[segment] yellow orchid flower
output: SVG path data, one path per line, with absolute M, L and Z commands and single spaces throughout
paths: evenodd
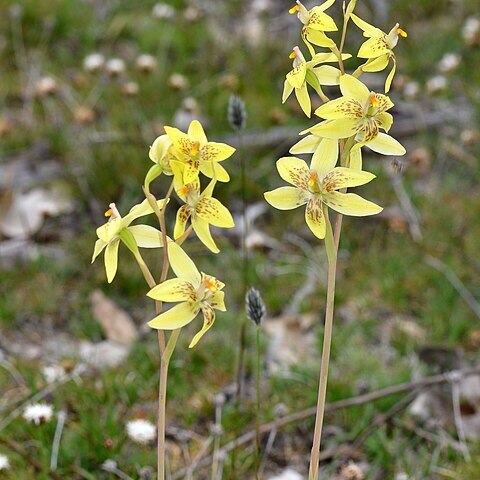
M 156 138 L 149 150 L 149 157 L 153 162 L 161 167 L 163 173 L 170 176 L 173 175 L 170 164 L 170 160 L 177 158 L 173 155 L 173 145 L 167 134 L 164 134 Z
M 108 222 L 96 229 L 98 239 L 95 244 L 94 251 L 92 258 L 92 264 L 99 254 L 105 249 L 104 260 L 108 284 L 111 283 L 116 275 L 118 263 L 118 249 L 121 240 L 130 248 L 140 247 L 143 248 L 158 248 L 163 246 L 161 231 L 147 225 L 141 225 L 129 226 L 133 221 L 141 217 L 154 212 L 146 199 L 141 204 L 135 205 L 125 217 L 121 216 L 115 204 L 111 202 L 105 216 L 109 217 Z M 163 208 L 164 199 L 157 201 L 159 208 Z
M 383 208 L 352 193 L 342 193 L 337 190 L 363 185 L 371 181 L 376 176 L 371 173 L 343 167 L 335 167 L 338 156 L 338 141 L 327 140 L 322 142 L 318 148 L 318 154 L 313 156 L 310 168 L 303 160 L 296 157 L 283 157 L 277 161 L 277 168 L 281 177 L 294 187 L 281 187 L 264 194 L 265 198 L 270 205 L 281 210 L 290 210 L 306 204 L 305 219 L 308 226 L 314 235 L 320 239 L 326 238 L 326 222 L 324 210 L 325 205 L 342 214 L 356 216 L 365 216 L 379 213 Z
M 351 18 L 358 27 L 364 32 L 363 35 L 369 38 L 361 46 L 357 55 L 360 58 L 367 58 L 367 62 L 360 67 L 364 72 L 377 72 L 386 69 L 391 59 L 393 66 L 386 79 L 385 88 L 385 93 L 389 92 L 396 69 L 396 58 L 393 50 L 397 44 L 399 36 L 406 38 L 408 33 L 401 29 L 398 23 L 392 28 L 388 34 L 377 28 L 369 24 L 352 13 Z
M 227 208 L 218 200 L 212 197 L 213 191 L 216 181 L 212 180 L 202 192 L 200 192 L 200 182 L 198 178 L 188 184 L 184 185 L 181 179 L 184 178 L 184 165 L 179 162 L 173 161 L 172 166 L 174 173 L 174 187 L 178 195 L 185 203 L 181 206 L 177 212 L 173 238 L 177 239 L 183 235 L 188 219 L 191 218 L 192 226 L 199 239 L 214 253 L 218 253 L 219 250 L 212 237 L 210 230 L 210 225 L 223 228 L 230 228 L 234 227 L 234 222 L 232 216 Z
M 194 263 L 177 243 L 169 242 L 168 247 L 170 264 L 177 278 L 170 279 L 156 286 L 147 293 L 149 297 L 162 302 L 181 302 L 151 320 L 148 324 L 152 329 L 175 330 L 181 328 L 191 322 L 201 311 L 204 318 L 203 328 L 194 336 L 188 348 L 194 347 L 205 333 L 210 329 L 215 320 L 215 309 L 222 311 L 226 310 L 224 302 L 224 284 L 212 276 L 199 272 Z
M 394 105 L 387 96 L 370 91 L 362 82 L 351 75 L 343 75 L 340 79 L 340 89 L 343 96 L 337 99 L 328 102 L 319 107 L 315 112 L 316 115 L 326 120 L 300 133 L 311 133 L 319 137 L 335 139 L 346 138 L 354 136 L 357 142 L 352 148 L 352 152 L 366 145 L 375 152 L 387 155 L 402 155 L 406 152 L 404 147 L 396 140 L 385 133 L 379 133 L 379 127 L 388 132 L 393 122 L 393 116 L 386 111 Z
M 289 11 L 290 14 L 296 14 L 303 25 L 301 35 L 310 52 L 312 58 L 315 53 L 314 49 L 311 44 L 329 48 L 336 45 L 333 41 L 326 36 L 324 32 L 337 31 L 338 29 L 333 19 L 323 12 L 334 4 L 335 0 L 327 0 L 321 6 L 316 6 L 309 10 L 298 0 L 296 0 L 296 4 Z
M 226 170 L 218 163 L 228 158 L 235 152 L 235 148 L 223 143 L 211 142 L 208 141 L 202 126 L 199 121 L 195 120 L 191 122 L 186 134 L 176 128 L 165 126 L 165 131 L 173 145 L 173 155 L 186 166 L 183 172 L 183 180 L 184 184 L 188 184 L 198 178 L 199 172 L 210 178 L 215 178 L 220 181 L 227 182 L 230 178 Z
M 333 61 L 337 61 L 337 57 L 333 54 L 329 53 L 321 53 L 314 55 L 311 61 L 306 61 L 298 46 L 295 46 L 290 56 L 293 60 L 293 68 L 286 76 L 282 99 L 282 104 L 286 101 L 294 89 L 297 99 L 304 113 L 310 118 L 311 114 L 311 103 L 307 88 L 308 83 L 322 98 L 324 95 L 320 85 L 338 85 L 341 73 L 339 69 L 329 65 L 316 66 L 320 63 Z M 351 56 L 345 53 L 344 58 L 348 58 Z

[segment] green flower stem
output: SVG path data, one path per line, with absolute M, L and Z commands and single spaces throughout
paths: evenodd
M 309 480 L 318 480 L 318 473 L 320 457 L 320 445 L 325 407 L 329 363 L 330 355 L 333 326 L 333 321 L 335 290 L 338 244 L 341 227 L 342 215 L 338 215 L 335 227 L 335 235 L 333 234 L 330 222 L 327 217 L 327 224 L 326 243 L 333 246 L 328 255 L 328 272 L 327 295 L 323 345 L 318 393 L 316 417 L 312 449 L 311 453 L 309 473 Z
M 313 441 L 311 453 L 309 473 L 309 480 L 318 480 L 318 473 L 320 457 L 320 447 L 325 407 L 332 334 L 333 330 L 334 303 L 335 295 L 335 287 L 338 253 L 339 244 L 343 219 L 343 214 L 337 214 L 334 231 L 332 229 L 328 214 L 328 210 L 326 207 L 324 213 L 327 223 L 327 228 L 325 241 L 328 263 L 327 295 L 322 355 L 317 403 L 316 417 Z M 354 136 L 340 142 L 340 161 L 342 166 L 348 167 L 350 162 L 350 151 L 355 141 Z
M 169 338 L 168 342 L 161 358 L 160 374 L 159 393 L 158 418 L 158 437 L 157 476 L 158 480 L 165 480 L 165 436 L 166 414 L 166 407 L 167 385 L 169 363 L 181 331 L 181 328 L 173 331 Z
M 259 480 L 259 469 L 260 447 L 260 386 L 261 370 L 260 339 L 260 325 L 257 325 L 256 328 L 256 412 L 255 435 L 255 479 Z

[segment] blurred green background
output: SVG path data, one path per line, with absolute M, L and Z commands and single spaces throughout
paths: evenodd
M 0 6 L 0 389 L 0 453 L 9 456 L 11 466 L 0 478 L 51 479 L 49 472 L 56 421 L 34 427 L 21 418 L 22 407 L 38 392 L 58 411 L 68 414 L 58 454 L 58 478 L 81 479 L 118 478 L 101 466 L 110 459 L 130 478 L 148 478 L 155 463 L 155 447 L 135 444 L 126 434 L 125 422 L 138 417 L 155 422 L 158 361 L 156 336 L 143 326 L 154 314 L 141 274 L 126 249 L 121 250 L 119 271 L 113 285 L 107 285 L 101 257 L 90 266 L 96 227 L 105 221 L 102 214 L 113 200 L 123 214 L 142 199 L 142 181 L 151 164 L 147 149 L 168 124 L 186 130 L 191 119 L 200 118 L 210 141 L 224 141 L 240 148 L 224 165 L 233 179 L 215 190 L 239 221 L 242 215 L 240 157 L 247 166 L 246 197 L 254 222 L 250 225 L 249 282 L 261 290 L 270 316 L 262 336 L 264 351 L 262 422 L 315 405 L 326 284 L 323 246 L 310 235 L 300 211 L 280 212 L 264 206 L 263 191 L 282 185 L 274 161 L 287 153 L 300 131 L 316 122 L 303 116 L 293 97 L 281 105 L 284 76 L 291 69 L 290 50 L 297 44 L 307 53 L 299 38 L 300 22 L 288 13 L 290 2 L 269 0 L 140 2 L 128 1 L 3 1 Z M 361 192 L 386 208 L 377 218 L 345 219 L 341 242 L 333 352 L 328 400 L 333 401 L 424 375 L 474 364 L 480 344 L 480 261 L 479 121 L 480 100 L 480 20 L 477 1 L 359 0 L 355 13 L 387 32 L 397 21 L 409 34 L 395 49 L 399 65 L 391 97 L 395 104 L 393 133 L 408 149 L 405 158 L 395 159 L 365 154 L 365 167 L 379 177 Z M 244 317 L 240 229 L 233 233 L 218 232 L 220 255 L 213 256 L 193 237 L 184 247 L 202 269 L 225 281 L 228 313 L 218 315 L 216 325 L 193 352 L 186 348 L 200 320 L 186 328 L 173 359 L 169 384 L 169 469 L 174 473 L 191 462 L 208 439 L 215 416 L 214 398 L 234 385 L 239 333 Z M 479 431 L 469 430 L 470 463 L 452 441 L 458 435 L 450 414 L 424 408 L 420 421 L 407 408 L 379 426 L 351 450 L 345 450 L 381 411 L 388 411 L 401 397 L 390 398 L 326 416 L 325 446 L 335 451 L 325 466 L 327 478 L 334 478 L 350 460 L 361 465 L 367 479 L 478 478 Z M 91 296 L 97 289 L 131 316 L 141 335 L 114 367 L 82 367 L 90 349 L 110 340 L 96 319 Z M 264 479 L 290 465 L 304 475 L 310 447 L 313 419 L 280 431 L 265 461 Z M 245 395 L 240 405 L 228 400 L 223 407 L 223 443 L 253 427 L 253 326 L 248 324 Z M 223 478 L 252 478 L 253 458 L 251 444 L 224 460 Z M 241 137 L 227 123 L 227 105 L 232 94 L 243 98 L 249 118 Z M 49 384 L 42 368 L 59 364 L 70 376 L 67 381 Z M 350 24 L 345 51 L 355 54 L 362 41 L 361 31 Z M 465 423 L 474 424 L 480 402 L 478 389 L 475 396 L 462 411 Z M 429 395 L 441 404 L 452 400 L 447 386 Z M 383 75 L 373 75 L 365 79 L 374 91 L 382 89 Z M 160 258 L 147 251 L 154 272 L 160 272 Z M 210 478 L 209 467 L 196 470 L 191 478 Z M 340 26 L 340 0 L 329 11 Z M 163 179 L 155 185 L 159 198 L 168 187 Z M 168 219 L 171 229 L 178 200 L 173 200 Z M 421 438 L 420 429 L 429 430 L 434 439 Z M 346 67 L 353 70 L 359 63 L 353 58 Z

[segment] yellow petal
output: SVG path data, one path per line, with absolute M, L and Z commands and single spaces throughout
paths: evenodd
M 311 61 L 306 63 L 316 64 L 321 63 L 332 62 L 336 62 L 338 61 L 338 57 L 333 53 L 318 53 L 313 56 L 313 57 Z M 353 56 L 350 54 L 344 54 L 346 53 L 342 54 L 342 60 L 345 60 L 350 58 Z
M 351 97 L 357 100 L 361 105 L 365 105 L 368 100 L 370 96 L 370 91 L 361 81 L 349 74 L 341 75 L 340 82 L 340 89 L 343 96 L 347 97 Z
M 286 103 L 285 102 L 291 94 L 294 88 L 288 81 L 289 80 L 285 80 L 284 85 L 284 87 L 282 97 L 282 103 Z
M 361 19 L 356 15 L 352 13 L 351 18 L 358 27 L 365 32 L 366 36 L 373 37 L 381 37 L 384 33 L 379 29 L 373 26 Z
M 215 313 L 212 307 L 207 304 L 203 304 L 201 307 L 202 312 L 204 317 L 204 321 L 202 329 L 195 335 L 190 344 L 188 348 L 193 348 L 207 331 L 211 328 L 215 320 Z
M 315 52 L 311 46 L 308 42 L 310 42 L 321 47 L 330 48 L 335 46 L 335 42 L 326 36 L 324 32 L 307 27 L 304 34 L 305 38 L 304 37 L 305 42 L 309 48 L 312 58 L 315 54 Z
M 190 124 L 188 130 L 188 134 L 191 138 L 192 137 L 202 145 L 207 143 L 208 141 L 203 128 L 199 121 L 197 120 L 193 120 Z
M 362 157 L 361 148 L 357 148 L 359 149 L 351 150 L 350 153 L 350 168 L 354 169 L 355 170 L 362 170 Z
M 384 129 L 387 133 L 389 131 L 393 123 L 393 116 L 387 112 L 384 112 L 377 114 L 375 118 L 380 127 Z
M 184 184 L 189 184 L 193 182 L 198 179 L 199 173 L 199 165 L 200 163 L 198 158 L 194 157 L 189 157 L 183 164 L 184 168 L 183 169 L 183 180 Z
M 263 194 L 267 202 L 275 208 L 282 210 L 290 210 L 298 207 L 306 203 L 306 198 L 305 192 L 295 187 L 281 187 Z
M 290 148 L 289 152 L 293 154 L 314 153 L 322 139 L 320 137 L 313 135 L 307 135 L 294 145 Z
M 300 88 L 296 88 L 295 90 L 295 94 L 298 101 L 303 111 L 308 118 L 312 117 L 311 116 L 311 103 L 306 84 L 305 84 Z
M 177 277 L 189 280 L 197 289 L 201 282 L 201 275 L 194 263 L 191 259 L 179 245 L 173 242 L 168 242 L 168 251 L 169 261 L 173 271 Z
M 390 54 L 385 54 L 373 59 L 370 59 L 361 67 L 364 72 L 374 72 L 383 71 L 388 65 L 390 56 L 388 55 Z
M 213 161 L 218 162 L 222 161 L 232 156 L 236 149 L 224 143 L 213 142 L 209 142 L 201 148 L 200 153 L 200 158 L 201 162 L 209 162 Z
M 202 243 L 211 251 L 214 253 L 218 253 L 220 251 L 215 243 L 213 239 L 210 231 L 208 222 L 196 216 L 192 217 L 192 223 L 193 229 Z
M 230 228 L 234 227 L 234 221 L 228 209 L 215 198 L 206 196 L 202 196 L 197 203 L 195 207 L 195 214 L 202 219 L 214 226 L 224 228 Z
M 190 157 L 195 151 L 198 147 L 198 142 L 194 139 L 188 135 L 180 131 L 179 129 L 167 126 L 164 126 L 165 131 L 173 145 L 174 149 L 173 153 L 181 160 Z
M 395 56 L 392 56 L 393 61 L 393 65 L 391 70 L 388 75 L 386 79 L 385 88 L 385 92 L 388 93 L 390 89 L 396 70 L 396 60 Z
M 359 101 L 351 97 L 340 97 L 340 98 L 327 102 L 319 107 L 315 111 L 315 115 L 330 120 L 341 119 L 346 118 L 361 119 L 364 117 L 363 106 Z
M 153 162 L 158 163 L 167 155 L 168 151 L 172 144 L 168 136 L 169 135 L 164 134 L 156 138 L 149 150 L 149 157 Z
M 358 132 L 361 127 L 358 120 L 347 118 L 331 120 L 326 120 L 318 124 L 310 129 L 310 132 L 321 137 L 335 139 L 347 138 L 352 136 Z
M 334 168 L 338 160 L 339 148 L 338 140 L 334 139 L 326 139 L 326 138 L 321 141 L 312 158 L 311 166 L 311 170 L 315 170 L 321 179 L 323 177 Z
M 213 178 L 219 181 L 223 182 L 227 182 L 231 179 L 228 173 L 222 165 L 216 162 L 202 162 L 200 165 L 200 170 L 203 174 L 209 178 Z
M 119 232 L 123 227 L 122 218 L 117 217 L 117 218 L 112 219 L 108 222 L 101 226 L 97 228 L 96 233 L 99 239 L 108 244 Z
M 106 247 L 107 243 L 100 239 L 98 239 L 95 243 L 94 251 L 92 257 L 91 263 L 93 263 L 97 257 L 103 250 Z
M 183 235 L 185 231 L 187 221 L 190 217 L 191 213 L 189 205 L 182 205 L 178 210 L 176 216 L 176 220 L 174 230 L 174 238 L 177 239 Z
M 136 225 L 126 228 L 133 236 L 135 240 L 137 246 L 143 248 L 158 248 L 163 247 L 162 233 L 157 229 L 153 227 L 146 225 Z
M 358 52 L 356 57 L 363 58 L 376 58 L 383 55 L 387 54 L 388 55 L 391 51 L 383 38 L 374 37 L 369 39 L 363 43 Z
M 337 31 L 338 29 L 333 19 L 327 14 L 323 13 L 324 9 L 322 5 L 317 7 L 313 7 L 309 12 L 310 16 L 308 23 L 308 28 L 321 31 Z
M 307 204 L 305 212 L 305 219 L 308 226 L 312 232 L 317 238 L 321 239 L 325 238 L 326 232 L 326 222 L 323 213 L 321 200 L 317 198 L 310 200 Z
M 310 177 L 310 170 L 306 162 L 296 157 L 283 157 L 276 161 L 277 169 L 282 179 L 295 186 L 304 190 L 308 190 L 308 181 Z
M 211 306 L 215 309 L 222 311 L 226 311 L 226 308 L 224 302 L 224 295 L 225 295 L 223 291 L 218 291 L 210 297 L 209 302 Z
M 312 8 L 309 12 L 310 15 L 315 9 L 318 9 L 319 12 L 323 12 L 324 11 L 330 7 L 335 3 L 335 0 L 326 0 L 322 5 Z
M 376 176 L 369 172 L 361 171 L 350 168 L 342 167 L 336 167 L 324 177 L 321 183 L 321 189 L 326 192 L 330 192 L 344 188 L 354 187 L 366 184 L 375 178 Z
M 143 216 L 153 213 L 153 210 L 149 203 L 147 199 L 145 199 L 139 204 L 132 207 L 128 214 L 122 219 L 122 224 L 124 228 L 128 227 L 133 221 Z M 164 206 L 164 199 L 159 199 L 161 200 L 157 200 L 157 204 L 160 209 Z
M 329 207 L 338 212 L 345 215 L 356 216 L 364 216 L 376 214 L 382 211 L 383 208 L 355 194 L 351 193 L 332 192 L 323 196 L 324 201 Z
M 367 143 L 367 146 L 372 150 L 378 153 L 385 155 L 395 155 L 400 156 L 405 154 L 406 152 L 405 148 L 395 139 L 388 135 L 383 133 L 379 133 L 375 138 Z
M 155 300 L 166 302 L 184 302 L 189 301 L 193 303 L 197 301 L 197 296 L 195 287 L 188 281 L 178 278 L 167 280 L 151 289 L 147 294 L 147 296 Z
M 151 328 L 165 330 L 175 330 L 181 328 L 191 322 L 197 315 L 200 309 L 196 304 L 192 304 L 187 302 L 183 302 L 175 306 L 151 320 L 148 324 Z
M 118 250 L 120 242 L 120 239 L 117 238 L 112 241 L 106 246 L 104 258 L 105 267 L 108 284 L 112 282 L 116 274 L 118 265 Z
M 290 71 L 286 76 L 286 80 L 291 86 L 295 88 L 299 88 L 305 83 L 305 79 L 307 66 L 304 61 Z
M 319 67 L 316 67 L 312 69 L 318 79 L 320 84 L 330 86 L 334 85 L 338 85 L 340 80 L 341 72 L 340 70 L 332 66 L 327 65 L 323 65 Z

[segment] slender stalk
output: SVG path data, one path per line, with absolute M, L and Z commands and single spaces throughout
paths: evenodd
M 246 178 L 243 134 L 240 128 L 238 134 L 240 161 L 240 174 L 241 186 L 242 208 L 242 218 L 243 228 L 241 236 L 242 267 L 243 293 L 245 294 L 248 284 L 248 254 L 246 245 L 246 241 L 248 233 L 248 225 L 246 211 L 247 207 L 246 194 Z M 246 343 L 246 329 L 247 319 L 243 316 L 241 323 L 239 338 L 238 355 L 238 360 L 236 376 L 236 389 L 237 401 L 240 402 L 242 397 L 244 362 Z
M 317 409 L 314 433 L 309 472 L 309 480 L 318 480 L 318 472 L 320 456 L 320 444 L 325 406 L 329 364 L 333 326 L 336 269 L 337 263 L 337 252 L 335 248 L 335 254 L 333 259 L 329 259 L 327 291 L 327 298 L 325 320 L 324 335 L 319 384 L 317 404 Z
M 256 412 L 255 435 L 255 479 L 259 480 L 259 469 L 260 447 L 260 381 L 261 373 L 260 358 L 261 360 L 260 351 L 260 325 L 257 325 L 256 328 Z
M 338 253 L 339 244 L 343 219 L 343 215 L 337 214 L 333 233 L 327 211 L 325 211 L 325 216 L 327 223 L 327 230 L 325 242 L 327 251 L 328 263 L 327 294 L 325 320 L 323 345 L 317 403 L 315 426 L 310 462 L 309 475 L 309 480 L 318 480 L 318 473 L 320 457 L 320 450 L 321 438 L 325 408 L 328 374 L 333 326 L 335 287 Z M 350 150 L 354 143 L 354 137 L 349 138 L 340 142 L 340 162 L 342 166 L 349 166 L 349 158 Z
M 172 355 L 181 331 L 181 328 L 173 331 L 170 336 L 164 352 L 161 358 L 160 372 L 159 393 L 158 424 L 158 435 L 157 476 L 158 480 L 165 480 L 165 437 L 166 415 L 166 406 L 167 386 L 169 362 Z

